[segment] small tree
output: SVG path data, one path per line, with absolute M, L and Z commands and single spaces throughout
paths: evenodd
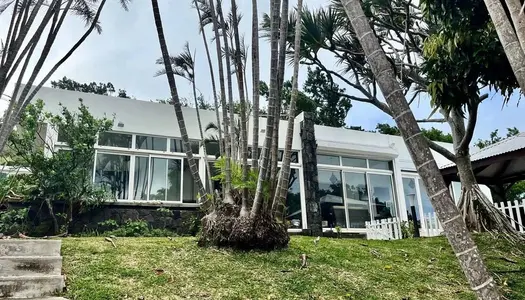
M 94 186 L 92 182 L 92 174 L 95 152 L 94 146 L 96 142 L 98 134 L 111 129 L 113 122 L 107 118 L 97 119 L 90 114 L 87 107 L 81 101 L 77 112 L 71 112 L 64 106 L 60 115 L 54 115 L 44 111 L 44 103 L 40 100 L 34 104 L 28 105 L 21 117 L 18 128 L 10 135 L 8 149 L 17 159 L 20 164 L 25 166 L 30 170 L 30 174 L 18 175 L 23 180 L 31 184 L 24 199 L 36 207 L 46 205 L 53 220 L 55 233 L 60 230 L 57 214 L 54 210 L 57 204 L 63 204 L 65 216 L 63 225 L 66 230 L 76 214 L 91 206 L 99 204 L 108 199 L 104 191 Z M 57 151 L 52 143 L 42 135 L 45 130 L 56 130 L 59 134 L 59 139 L 65 143 L 65 147 Z

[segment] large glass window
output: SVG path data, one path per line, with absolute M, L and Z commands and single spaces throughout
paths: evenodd
M 171 139 L 170 142 L 170 152 L 174 152 L 185 153 L 185 150 L 182 139 Z M 190 145 L 193 154 L 199 154 L 199 149 L 200 145 L 199 141 L 190 140 Z
M 149 175 L 148 177 L 149 167 L 149 157 L 140 157 L 136 156 L 135 159 L 134 182 L 134 191 L 133 200 L 147 200 L 148 188 L 148 183 Z
M 302 220 L 301 199 L 299 169 L 295 169 L 291 168 L 290 173 L 288 184 L 288 189 L 286 201 L 287 213 L 287 218 L 290 222 L 290 228 L 302 228 L 301 222 Z
M 344 174 L 346 195 L 345 202 L 349 220 L 349 228 L 365 228 L 365 221 L 370 221 L 368 188 L 366 181 L 366 177 L 364 173 L 345 172 Z
M 369 168 L 372 169 L 393 170 L 391 161 L 371 160 L 369 160 Z
M 180 159 L 169 159 L 168 162 L 167 185 L 168 190 L 167 191 L 167 201 L 180 201 L 181 197 L 181 184 L 182 162 Z
M 434 213 L 434 211 L 433 207 L 431 203 L 425 187 L 422 181 L 423 180 L 419 180 L 419 184 L 421 196 L 421 202 L 423 210 L 423 213 L 426 215 Z
M 417 220 L 420 220 L 418 200 L 416 188 L 416 178 L 412 178 L 406 177 L 402 179 L 403 183 L 404 194 L 405 198 L 405 202 L 407 211 L 408 219 L 409 220 L 413 221 L 413 216 L 411 206 L 414 206 Z
M 149 200 L 166 201 L 167 174 L 167 159 L 163 158 L 151 158 L 150 179 L 151 182 L 149 188 Z
M 186 203 L 196 203 L 197 201 L 197 196 L 198 192 L 199 192 L 192 175 L 187 159 L 184 159 L 183 178 L 183 202 Z M 195 162 L 198 169 L 199 164 L 197 159 Z
M 112 194 L 116 199 L 128 199 L 130 163 L 130 156 L 102 153 L 98 153 L 96 159 L 94 183 Z
M 371 189 L 371 205 L 372 209 L 371 213 L 373 219 L 377 220 L 395 217 L 396 215 L 395 205 L 394 201 L 393 194 L 392 180 L 390 175 L 369 174 L 369 177 Z
M 137 135 L 136 138 L 136 148 L 139 149 L 149 150 L 160 151 L 166 151 L 167 145 L 167 138 L 156 137 L 148 136 L 143 136 Z
M 367 163 L 366 159 L 352 158 L 346 157 L 342 157 L 342 165 L 345 166 L 352 167 L 367 168 Z
M 206 149 L 206 154 L 210 156 L 218 157 L 221 155 L 220 150 L 219 142 L 217 141 L 208 141 L 205 143 Z
M 317 155 L 317 162 L 318 164 L 331 165 L 340 165 L 340 158 L 339 156 L 323 155 Z
M 318 170 L 319 192 L 323 227 L 333 228 L 337 226 L 346 227 L 345 206 L 344 208 L 342 188 L 341 171 Z
M 98 145 L 103 146 L 117 147 L 124 148 L 131 148 L 132 146 L 132 136 L 131 134 L 127 134 L 112 132 L 104 132 L 99 134 Z

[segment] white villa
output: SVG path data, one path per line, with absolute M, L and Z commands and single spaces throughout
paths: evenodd
M 136 206 L 168 206 L 183 209 L 196 209 L 196 190 L 183 151 L 177 121 L 172 107 L 164 104 L 68 91 L 43 87 L 35 97 L 44 101 L 46 110 L 59 114 L 59 102 L 74 111 L 78 106 L 80 97 L 95 117 L 115 118 L 113 131 L 102 134 L 99 138 L 93 170 L 93 179 L 96 184 L 101 184 L 113 193 L 117 200 L 113 205 Z M 329 228 L 339 226 L 342 232 L 364 233 L 366 221 L 394 217 L 408 220 L 410 212 L 410 201 L 415 201 L 417 217 L 433 212 L 428 196 L 401 137 L 315 125 L 315 134 L 317 145 L 318 178 L 319 190 L 318 195 L 321 206 L 324 227 Z M 301 114 L 295 120 L 291 176 L 287 205 L 292 232 L 308 228 L 307 221 L 301 133 L 301 123 L 305 117 Z M 205 178 L 204 150 L 199 145 L 200 136 L 195 109 L 187 107 L 183 111 L 190 139 L 195 140 L 193 152 L 198 162 L 201 178 Z M 64 146 L 58 133 L 53 130 L 46 130 L 46 138 L 57 150 Z M 216 120 L 216 112 L 200 110 L 203 127 Z M 218 144 L 210 142 L 207 146 L 208 161 L 213 162 L 218 151 Z M 283 150 L 287 121 L 281 121 L 279 147 Z M 259 146 L 263 144 L 266 119 L 260 118 Z M 451 163 L 441 155 L 433 153 L 438 165 L 442 166 Z M 455 199 L 459 197 L 460 183 L 452 183 L 451 192 Z M 252 145 L 252 129 L 249 133 L 249 144 Z M 441 143 L 444 147 L 451 148 L 451 144 Z

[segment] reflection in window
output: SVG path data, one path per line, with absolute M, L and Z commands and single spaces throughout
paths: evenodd
M 112 132 L 104 132 L 99 134 L 98 145 L 103 146 L 117 147 L 124 148 L 131 148 L 132 146 L 132 135 Z
M 345 172 L 344 174 L 346 194 L 346 204 L 349 220 L 349 228 L 365 228 L 365 222 L 370 220 L 368 188 L 366 182 L 366 178 L 364 173 Z
M 94 180 L 95 185 L 99 186 L 109 192 L 118 199 L 128 200 L 129 177 L 130 167 L 130 156 L 110 154 L 98 153 L 96 159 L 95 179 Z
M 337 226 L 346 227 L 346 221 L 343 199 L 341 175 L 341 171 L 318 170 L 319 192 L 323 227 L 333 228 Z
M 369 181 L 370 181 L 372 196 L 371 194 L 372 218 L 377 220 L 395 217 L 396 215 L 395 206 L 393 196 L 393 189 L 392 185 L 391 176 L 387 175 L 369 174 Z
M 136 148 L 139 149 L 149 150 L 162 151 L 166 151 L 167 144 L 167 140 L 166 138 L 147 136 L 143 136 L 137 135 L 136 138 Z
M 183 143 L 182 139 L 171 139 L 170 142 L 170 152 L 175 152 L 184 153 L 186 152 Z M 199 141 L 191 140 L 190 141 L 190 145 L 193 154 L 199 154 L 199 149 L 200 145 Z
M 134 191 L 133 200 L 147 200 L 148 182 L 149 161 L 149 157 L 135 157 L 134 183 Z
M 423 180 L 419 180 L 419 185 L 421 196 L 421 204 L 423 209 L 423 213 L 426 215 L 428 215 L 430 213 L 434 213 L 434 211 L 433 207 L 431 203 L 425 187 L 422 181 Z
M 391 170 L 392 170 L 392 162 L 390 161 L 371 160 L 369 160 L 369 161 L 369 168 L 372 169 Z
M 407 210 L 408 220 L 413 221 L 413 217 L 411 209 L 411 205 L 415 206 L 416 216 L 417 220 L 421 220 L 420 216 L 419 215 L 419 208 L 417 195 L 416 188 L 416 179 L 414 178 L 408 178 L 404 177 L 406 178 L 402 178 L 403 184 L 404 193 L 406 208 Z
M 206 141 L 205 146 L 206 144 L 206 154 L 209 156 L 213 156 L 217 158 L 221 156 L 219 142 L 217 141 Z
M 193 178 L 187 159 L 184 159 L 183 178 L 183 202 L 186 203 L 196 203 L 197 199 L 198 189 Z M 198 170 L 199 165 L 199 161 L 197 158 L 195 161 Z
M 167 185 L 167 201 L 180 201 L 181 197 L 181 183 L 182 163 L 180 159 L 169 159 L 168 162 Z
M 345 166 L 352 167 L 367 168 L 367 164 L 366 159 L 352 158 L 346 157 L 342 157 L 342 165 Z
M 298 152 L 296 151 L 291 151 L 290 160 L 291 163 L 299 163 L 298 154 Z M 282 161 L 284 157 L 284 150 L 279 150 L 278 159 L 279 162 L 283 162 Z
M 318 164 L 333 165 L 340 165 L 340 163 L 339 156 L 321 155 L 317 155 L 317 162 Z
M 302 228 L 301 223 L 302 216 L 301 211 L 301 201 L 300 186 L 299 169 L 295 169 L 291 168 L 290 173 L 288 184 L 288 191 L 286 201 L 287 214 L 287 218 L 290 222 L 289 228 Z
M 153 200 L 166 201 L 166 188 L 167 180 L 166 182 L 167 170 L 167 159 L 161 158 L 151 158 L 150 179 L 151 182 L 149 188 L 149 200 Z
M 453 193 L 453 197 L 455 201 L 456 205 L 459 201 L 461 196 L 461 191 L 462 187 L 461 186 L 461 182 L 457 182 L 453 181 L 452 184 Z

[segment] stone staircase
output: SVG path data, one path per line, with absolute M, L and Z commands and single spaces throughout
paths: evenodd
M 51 296 L 63 291 L 64 285 L 64 279 L 61 274 L 62 262 L 62 258 L 60 255 L 61 241 L 59 240 L 7 239 L 9 240 L 0 240 L 0 299 L 63 299 Z

